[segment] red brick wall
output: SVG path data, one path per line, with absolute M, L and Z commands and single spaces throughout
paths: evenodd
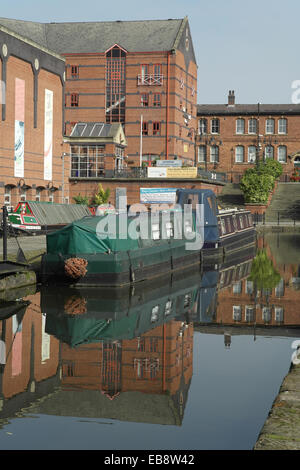
M 257 146 L 257 135 L 248 134 L 248 120 L 252 118 L 257 119 L 257 115 L 249 116 L 243 115 L 239 116 L 235 115 L 221 115 L 209 116 L 198 114 L 198 121 L 202 118 L 207 118 L 207 124 L 208 134 L 211 138 L 210 129 L 210 123 L 213 118 L 220 118 L 220 134 L 215 136 L 217 141 L 221 139 L 222 143 L 219 149 L 219 164 L 216 165 L 216 171 L 226 172 L 231 180 L 239 182 L 239 175 L 243 174 L 246 169 L 255 166 L 248 163 L 248 146 Z M 260 160 L 263 160 L 264 149 L 269 143 L 264 143 L 264 138 L 269 142 L 270 136 L 265 134 L 266 119 L 271 118 L 275 119 L 275 134 L 271 136 L 271 144 L 274 148 L 274 159 L 277 159 L 278 151 L 278 147 L 282 145 L 287 147 L 287 155 L 291 155 L 300 149 L 300 116 L 292 115 L 277 116 L 273 115 L 261 115 L 259 119 L 259 133 L 263 136 L 259 139 L 262 146 L 260 153 Z M 236 146 L 244 146 L 244 163 L 235 163 L 235 150 Z M 245 121 L 245 135 L 236 135 L 236 120 L 242 117 Z M 278 120 L 283 117 L 288 120 L 286 135 L 278 134 Z M 284 174 L 291 174 L 294 168 L 293 162 L 287 157 L 287 163 L 282 165 Z M 214 164 L 210 162 L 209 146 L 207 146 L 207 154 L 208 170 L 214 169 Z M 199 140 L 197 145 L 202 144 Z M 204 167 L 204 164 L 199 165 Z
M 0 121 L 0 157 L 1 182 L 5 185 L 9 184 L 16 186 L 12 193 L 12 205 L 16 205 L 20 197 L 20 190 L 16 187 L 21 178 L 14 176 L 14 142 L 15 110 L 15 78 L 25 80 L 25 135 L 24 179 L 29 188 L 33 185 L 47 187 L 48 181 L 44 181 L 44 123 L 45 89 L 52 90 L 54 94 L 53 101 L 53 178 L 52 183 L 54 187 L 59 188 L 62 182 L 62 85 L 59 77 L 43 69 L 39 71 L 38 86 L 38 114 L 37 128 L 34 127 L 33 72 L 30 64 L 10 55 L 7 65 L 6 110 L 6 121 Z M 4 204 L 4 189 L 3 184 L 0 188 L 0 204 Z M 28 197 L 35 199 L 35 189 L 28 189 Z M 60 191 L 56 191 L 54 195 L 56 200 L 60 202 Z M 44 190 L 43 198 L 48 200 L 48 190 Z

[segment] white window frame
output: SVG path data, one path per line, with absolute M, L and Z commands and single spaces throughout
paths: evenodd
M 278 134 L 286 135 L 287 133 L 287 119 L 285 118 L 280 118 L 278 121 Z M 283 125 L 284 130 L 282 130 L 282 128 L 281 124 L 283 124 L 284 122 L 284 127 Z
M 238 306 L 234 305 L 233 308 L 233 320 L 236 321 L 241 321 L 242 319 L 242 309 L 241 305 Z
M 248 149 L 248 163 L 254 163 L 256 162 L 257 150 L 256 146 L 249 146 Z M 253 148 L 254 150 L 254 152 L 252 152 Z M 250 151 L 251 148 L 251 152 Z M 253 157 L 254 155 L 254 159 Z
M 200 118 L 198 124 L 198 131 L 200 135 L 207 134 L 207 119 L 205 118 Z
M 257 119 L 253 118 L 251 118 L 250 120 L 249 118 L 248 125 L 248 134 L 257 134 Z M 254 122 L 255 126 L 255 131 L 251 130 L 251 128 Z
M 220 119 L 218 118 L 213 118 L 211 121 L 211 134 L 220 134 Z M 217 127 L 217 131 L 215 130 Z
M 270 322 L 272 318 L 272 316 L 271 307 L 264 306 L 262 309 L 262 320 L 265 322 Z
M 245 151 L 244 150 L 244 146 L 238 145 L 240 146 L 236 146 L 235 153 L 235 163 L 244 163 L 244 155 Z M 240 152 L 242 153 L 239 153 Z
M 210 162 L 213 163 L 219 163 L 219 147 L 216 145 L 212 145 L 210 148 Z
M 270 159 L 274 159 L 274 147 L 271 145 L 267 145 L 265 148 L 264 152 L 265 160 Z M 272 156 L 270 157 L 267 151 L 267 149 L 272 149 Z
M 245 120 L 243 118 L 239 118 L 237 119 L 236 120 L 236 134 L 242 135 L 245 134 Z
M 270 134 L 271 135 L 275 133 L 275 120 L 272 118 L 268 118 L 266 121 L 266 134 Z
M 205 145 L 199 145 L 198 148 L 198 163 L 205 163 L 207 158 L 207 146 Z M 200 150 L 200 148 L 203 151 L 202 153 Z
M 284 318 L 284 309 L 283 307 L 279 307 L 275 306 L 274 309 L 274 316 L 275 322 L 279 323 L 283 322 Z M 278 313 L 280 317 L 279 319 L 278 317 Z
M 245 321 L 248 322 L 254 321 L 254 316 L 255 310 L 254 306 L 249 305 L 251 306 L 245 306 Z
M 287 147 L 285 145 L 282 145 L 278 146 L 277 152 L 277 156 L 278 162 L 282 164 L 286 164 L 287 162 Z M 283 150 L 283 148 L 285 153 L 284 158 L 285 156 L 284 160 L 281 160 L 280 155 L 281 150 Z
M 242 292 L 242 282 L 240 281 L 238 281 L 234 283 L 232 288 L 233 290 L 233 294 L 236 295 L 240 295 Z

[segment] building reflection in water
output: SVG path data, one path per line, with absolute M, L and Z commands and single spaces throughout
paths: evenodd
M 264 288 L 259 277 L 253 277 L 254 251 L 241 252 L 238 257 L 204 272 L 186 272 L 148 284 L 139 285 L 131 289 L 71 289 L 46 287 L 35 293 L 34 288 L 19 293 L 14 297 L 22 300 L 5 299 L 0 302 L 0 424 L 5 424 L 10 418 L 30 412 L 66 416 L 116 419 L 126 421 L 181 425 L 193 372 L 193 336 L 195 329 L 208 333 L 224 334 L 224 349 L 232 347 L 234 334 L 249 334 L 250 328 L 258 335 L 262 329 L 262 334 L 281 334 L 298 335 L 300 330 L 289 329 L 300 324 L 297 308 L 299 295 L 294 282 L 295 267 L 284 270 L 270 254 L 265 241 L 259 240 L 258 249 L 266 254 L 274 269 L 276 286 Z

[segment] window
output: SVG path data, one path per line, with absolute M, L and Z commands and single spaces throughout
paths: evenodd
M 124 123 L 125 121 L 126 96 L 125 92 L 126 74 L 126 52 L 116 45 L 106 53 L 106 107 L 105 111 L 107 123 L 119 122 Z
M 153 106 L 156 107 L 161 107 L 161 95 L 159 92 L 158 94 L 154 94 L 153 101 Z
M 71 107 L 78 107 L 79 103 L 79 97 L 78 93 L 72 93 L 71 96 Z
M 147 93 L 143 93 L 142 95 L 141 93 L 141 106 L 144 107 L 148 107 L 149 105 L 149 95 Z
M 250 294 L 249 295 L 253 294 L 254 287 L 253 282 L 254 281 L 248 281 L 247 279 L 245 286 L 246 294 Z
M 245 123 L 244 119 L 237 119 L 236 122 L 236 133 L 239 134 L 244 134 L 245 132 Z
M 173 301 L 169 300 L 166 302 L 165 309 L 165 316 L 167 316 L 171 314 L 172 312 L 172 302 Z
M 256 134 L 257 132 L 257 120 L 253 118 L 251 119 L 249 119 L 248 124 L 248 133 L 251 134 Z
M 71 75 L 72 79 L 78 79 L 79 77 L 79 67 L 76 65 L 72 65 L 71 68 Z
M 142 79 L 146 77 L 145 76 L 149 74 L 149 69 L 147 64 L 142 64 L 141 67 L 141 75 Z
M 244 161 L 244 147 L 242 146 L 238 146 L 236 147 L 235 158 L 235 162 L 238 163 L 243 163 Z
M 161 134 L 161 123 L 159 122 L 153 122 L 153 135 L 157 135 L 160 136 Z
M 5 188 L 4 201 L 5 205 L 11 205 L 11 186 L 6 185 Z
M 275 123 L 274 119 L 267 119 L 266 122 L 266 134 L 274 134 L 275 130 Z
M 283 118 L 281 118 L 280 120 L 279 118 L 278 125 L 278 133 L 281 134 L 287 134 L 287 119 Z
M 242 292 L 242 285 L 241 281 L 234 283 L 233 286 L 233 294 L 241 294 Z
M 219 134 L 220 132 L 220 123 L 219 119 L 215 118 L 216 119 L 212 119 L 211 124 L 211 133 L 214 134 Z
M 274 150 L 273 146 L 266 146 L 265 149 L 265 159 L 274 159 Z
M 143 121 L 142 126 L 142 135 L 144 135 L 144 136 L 148 135 L 148 122 Z
M 275 307 L 275 321 L 279 323 L 282 322 L 283 322 L 284 316 L 284 311 L 282 307 Z
M 153 323 L 157 321 L 159 317 L 159 305 L 156 306 L 152 308 L 151 319 L 151 323 Z
M 262 312 L 262 320 L 265 322 L 270 322 L 271 318 L 271 308 L 269 307 L 263 307 Z
M 199 133 L 200 135 L 208 133 L 207 132 L 207 119 L 201 118 L 199 121 Z
M 40 202 L 41 194 L 41 188 L 36 188 L 36 196 L 35 200 L 38 202 Z
M 282 278 L 281 280 L 277 286 L 275 288 L 275 296 L 278 297 L 283 297 L 284 295 L 284 281 Z
M 211 146 L 210 149 L 210 162 L 214 163 L 218 163 L 219 161 L 219 147 L 217 146 Z
M 248 322 L 252 322 L 254 319 L 254 307 L 252 306 L 246 306 L 245 309 L 245 321 Z
M 159 224 L 152 224 L 152 236 L 153 240 L 156 240 L 160 239 L 160 231 Z
M 154 64 L 153 69 L 155 77 L 156 76 L 160 76 L 161 74 L 161 64 Z
M 287 150 L 286 146 L 279 146 L 278 149 L 278 161 L 281 163 L 286 163 L 287 161 Z
M 242 313 L 241 306 L 233 306 L 233 320 L 236 321 L 241 321 L 242 315 Z
M 254 146 L 249 146 L 248 149 L 248 162 L 251 163 L 255 163 L 256 159 L 256 147 Z
M 167 222 L 166 225 L 165 230 L 166 238 L 168 239 L 174 236 L 174 230 L 173 223 L 171 222 Z
M 198 162 L 201 163 L 205 163 L 206 161 L 206 146 L 204 145 L 200 145 L 198 148 Z

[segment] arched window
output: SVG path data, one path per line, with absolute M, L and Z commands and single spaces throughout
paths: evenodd
M 269 145 L 265 147 L 265 159 L 274 159 L 274 147 L 270 145 Z
M 251 134 L 256 134 L 257 132 L 257 120 L 255 118 L 251 118 L 250 120 L 249 118 L 248 125 L 248 133 Z
M 106 52 L 106 123 L 117 122 L 125 123 L 125 93 L 126 71 L 126 51 L 116 45 Z
M 199 121 L 199 133 L 200 135 L 208 133 L 207 132 L 207 119 L 203 118 L 202 117 Z
M 245 120 L 241 118 L 240 118 L 236 120 L 236 134 L 244 134 L 245 132 Z
M 257 150 L 255 146 L 249 146 L 248 149 L 248 162 L 251 163 L 255 163 L 256 161 L 256 150 Z
M 266 122 L 266 134 L 274 134 L 275 130 L 275 123 L 274 119 L 267 119 Z
M 281 118 L 280 120 L 279 118 L 278 125 L 278 133 L 281 134 L 287 134 L 287 119 L 283 118 Z
M 242 146 L 238 146 L 236 147 L 235 158 L 235 162 L 238 163 L 243 163 L 244 161 L 244 147 Z
M 211 146 L 210 149 L 210 162 L 213 163 L 218 163 L 219 161 L 219 147 L 217 146 Z
M 279 146 L 278 149 L 278 161 L 281 163 L 286 163 L 287 161 L 287 147 L 285 146 Z

